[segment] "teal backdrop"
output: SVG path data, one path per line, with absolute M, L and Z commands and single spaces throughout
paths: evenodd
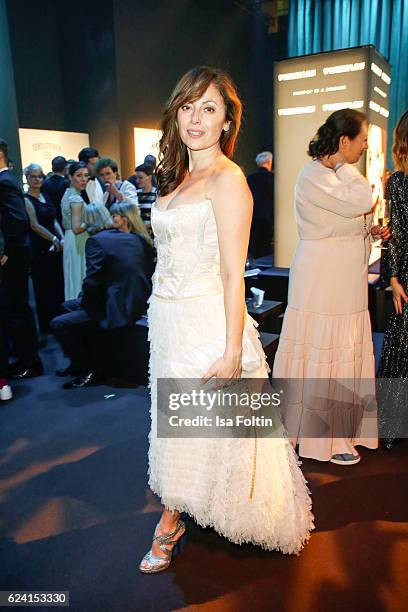
M 408 108 L 408 0 L 291 0 L 289 16 L 288 51 L 290 57 L 326 51 L 330 51 L 363 45 L 372 44 L 391 63 L 391 72 L 390 113 L 388 123 L 388 167 L 393 167 L 391 156 L 392 133 L 398 119 Z

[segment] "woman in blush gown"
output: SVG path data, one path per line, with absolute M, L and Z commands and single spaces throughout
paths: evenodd
M 161 499 L 164 510 L 155 532 L 151 549 L 141 561 L 140 570 L 145 573 L 155 573 L 166 569 L 170 563 L 173 549 L 185 533 L 185 524 L 180 518 L 180 512 L 186 512 L 202 526 L 210 526 L 234 543 L 250 542 L 270 550 L 276 549 L 286 553 L 297 553 L 307 541 L 313 525 L 310 497 L 293 448 L 285 437 L 259 438 L 256 450 L 256 473 L 254 473 L 254 441 L 242 438 L 164 438 L 157 435 L 157 400 L 158 380 L 166 378 L 237 379 L 242 377 L 267 379 L 268 368 L 253 321 L 246 313 L 243 278 L 252 212 L 252 202 L 244 175 L 231 159 L 240 125 L 241 104 L 231 79 L 220 70 L 199 66 L 185 74 L 176 86 L 165 108 L 160 146 L 162 160 L 158 170 L 159 198 L 152 209 L 152 225 L 157 243 L 158 258 L 149 310 L 151 410 L 152 423 L 149 454 L 149 486 Z
M 274 379 L 295 379 L 290 399 L 282 412 L 287 431 L 294 445 L 299 444 L 299 456 L 344 465 L 353 465 L 361 459 L 355 447 L 359 444 L 374 450 L 378 445 L 377 411 L 375 400 L 375 366 L 368 303 L 368 269 L 372 200 L 370 184 L 353 165 L 367 148 L 367 124 L 365 115 L 352 109 L 343 109 L 330 115 L 310 143 L 308 153 L 313 159 L 302 170 L 296 183 L 295 200 L 299 240 L 291 267 L 288 301 L 274 365 Z M 377 227 L 371 229 L 371 234 L 385 237 L 388 230 Z

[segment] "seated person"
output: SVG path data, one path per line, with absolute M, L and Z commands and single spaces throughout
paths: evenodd
M 103 157 L 98 160 L 94 167 L 95 174 L 104 186 L 105 192 L 103 198 L 103 202 L 109 210 L 113 204 L 119 202 L 126 202 L 138 206 L 138 198 L 136 188 L 127 180 L 122 181 L 118 180 L 118 167 L 115 161 L 107 157 Z
M 111 230 L 112 220 L 107 210 L 102 204 L 89 204 L 86 209 L 86 218 L 87 230 L 91 235 L 86 244 L 86 276 L 83 282 L 81 295 L 78 299 L 66 301 L 63 305 L 64 314 L 56 317 L 51 321 L 51 328 L 56 336 L 71 364 L 62 374 L 79 375 L 62 387 L 69 389 L 83 387 L 100 383 L 109 372 L 108 355 L 112 353 L 111 349 L 107 350 L 108 343 L 115 343 L 120 353 L 122 339 L 146 310 L 146 303 L 151 291 L 151 277 L 153 270 L 153 250 L 136 206 L 128 203 L 117 204 L 120 221 Z

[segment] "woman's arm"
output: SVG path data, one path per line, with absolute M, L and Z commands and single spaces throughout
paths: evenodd
M 54 222 L 54 229 L 57 236 L 60 240 L 63 240 L 64 238 L 64 233 L 57 219 L 55 219 Z
M 361 175 L 355 167 L 345 163 L 337 172 L 325 168 L 321 168 L 319 162 L 315 161 L 313 166 L 307 166 L 299 178 L 299 183 L 297 187 L 303 191 L 309 201 L 316 206 L 330 211 L 347 218 L 354 218 L 370 212 L 373 207 L 372 194 L 370 186 L 366 178 Z
M 400 284 L 398 276 L 399 274 L 399 242 L 401 239 L 401 223 L 398 199 L 398 175 L 392 175 L 387 184 L 385 196 L 390 201 L 390 223 L 391 237 L 388 243 L 388 247 L 385 251 L 384 258 L 385 256 L 384 266 L 389 272 L 390 276 L 390 280 L 393 296 L 394 307 L 397 314 L 402 314 L 403 306 L 403 302 L 408 303 L 408 298 L 404 287 Z
M 226 344 L 223 356 L 212 365 L 203 378 L 207 380 L 212 377 L 221 378 L 239 378 L 241 374 L 242 358 L 242 341 L 245 311 L 245 290 L 243 277 L 248 246 L 253 204 L 251 195 L 245 178 L 240 169 L 228 166 L 212 178 L 207 190 L 212 203 L 216 220 L 220 253 L 220 265 L 221 275 L 224 291 L 224 302 L 226 321 Z
M 29 217 L 30 225 L 31 229 L 42 238 L 46 239 L 53 243 L 57 249 L 61 248 L 58 238 L 43 226 L 39 224 L 35 209 L 31 202 L 26 198 L 24 198 L 26 210 Z
M 83 203 L 75 202 L 71 202 L 72 216 L 72 229 L 73 233 L 77 235 L 82 233 L 86 231 L 86 228 L 81 219 L 82 213 Z

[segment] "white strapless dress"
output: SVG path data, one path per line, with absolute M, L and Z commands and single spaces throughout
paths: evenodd
M 216 222 L 210 199 L 195 204 L 181 206 L 168 210 L 152 209 L 152 226 L 157 240 L 158 260 L 153 280 L 153 290 L 148 311 L 150 350 L 151 428 L 149 458 L 149 485 L 167 508 L 187 512 L 202 526 L 210 526 L 234 543 L 250 542 L 270 550 L 277 549 L 285 553 L 297 553 L 307 541 L 313 526 L 310 496 L 294 450 L 286 438 L 258 438 L 255 448 L 253 439 L 237 438 L 157 438 L 157 380 L 161 378 L 201 378 L 212 363 L 223 354 L 225 347 L 226 327 Z M 246 313 L 243 341 L 243 377 L 268 378 L 268 368 L 254 320 Z M 254 473 L 254 452 L 256 456 L 256 469 Z

